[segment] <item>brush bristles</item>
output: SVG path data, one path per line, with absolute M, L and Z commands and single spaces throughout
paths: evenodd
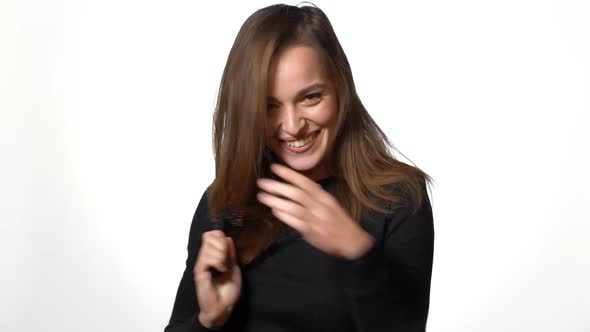
M 228 222 L 233 225 L 236 226 L 243 226 L 244 214 L 244 210 L 242 209 L 231 209 L 228 218 L 229 218 Z
M 214 225 L 214 229 L 219 230 L 225 230 L 225 224 L 226 222 L 233 226 L 244 226 L 244 210 L 239 208 L 234 208 L 222 214 L 212 213 L 211 217 L 211 221 Z

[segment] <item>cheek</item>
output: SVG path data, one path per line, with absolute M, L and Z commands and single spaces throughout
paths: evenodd
M 337 121 L 337 108 L 335 104 L 333 103 L 326 103 L 323 109 L 318 113 L 317 120 L 322 126 L 331 129 L 334 127 Z

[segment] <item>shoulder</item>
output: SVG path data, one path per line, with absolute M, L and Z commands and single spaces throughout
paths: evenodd
M 402 200 L 399 204 L 388 204 L 388 210 L 389 212 L 386 218 L 386 236 L 390 237 L 396 234 L 403 234 L 409 230 L 427 232 L 433 231 L 433 212 L 425 180 L 420 183 L 420 192 L 410 193 L 401 186 L 391 186 L 390 190 L 395 194 L 401 196 Z

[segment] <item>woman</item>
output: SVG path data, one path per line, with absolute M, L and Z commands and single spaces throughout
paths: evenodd
M 356 93 L 349 63 L 325 14 L 315 6 L 290 6 L 281 4 L 260 9 L 250 16 L 242 26 L 230 52 L 221 82 L 213 127 L 216 178 L 202 195 L 190 228 L 186 267 L 179 286 L 167 332 L 178 331 L 424 331 L 428 312 L 434 236 L 432 212 L 426 189 L 431 177 L 419 169 L 396 160 L 389 152 L 390 142 L 366 111 Z

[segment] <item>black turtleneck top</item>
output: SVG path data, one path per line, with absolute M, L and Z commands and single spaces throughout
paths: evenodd
M 305 241 L 297 231 L 292 229 L 252 263 L 242 268 L 242 289 L 240 297 L 229 319 L 221 329 L 215 330 L 202 326 L 198 319 L 199 308 L 196 296 L 193 269 L 200 246 L 202 233 L 213 229 L 207 209 L 207 190 L 198 204 L 190 229 L 185 269 L 178 288 L 170 319 L 164 332 L 200 332 L 215 331 L 230 332 L 335 331 L 344 332 L 425 331 L 428 313 L 431 276 L 433 257 L 434 235 L 432 208 L 427 193 L 421 207 L 414 213 L 407 207 L 401 205 L 387 214 L 371 212 L 361 225 L 376 241 L 371 250 L 355 260 L 340 259 L 324 253 Z M 330 192 L 334 177 L 317 180 L 325 190 Z

